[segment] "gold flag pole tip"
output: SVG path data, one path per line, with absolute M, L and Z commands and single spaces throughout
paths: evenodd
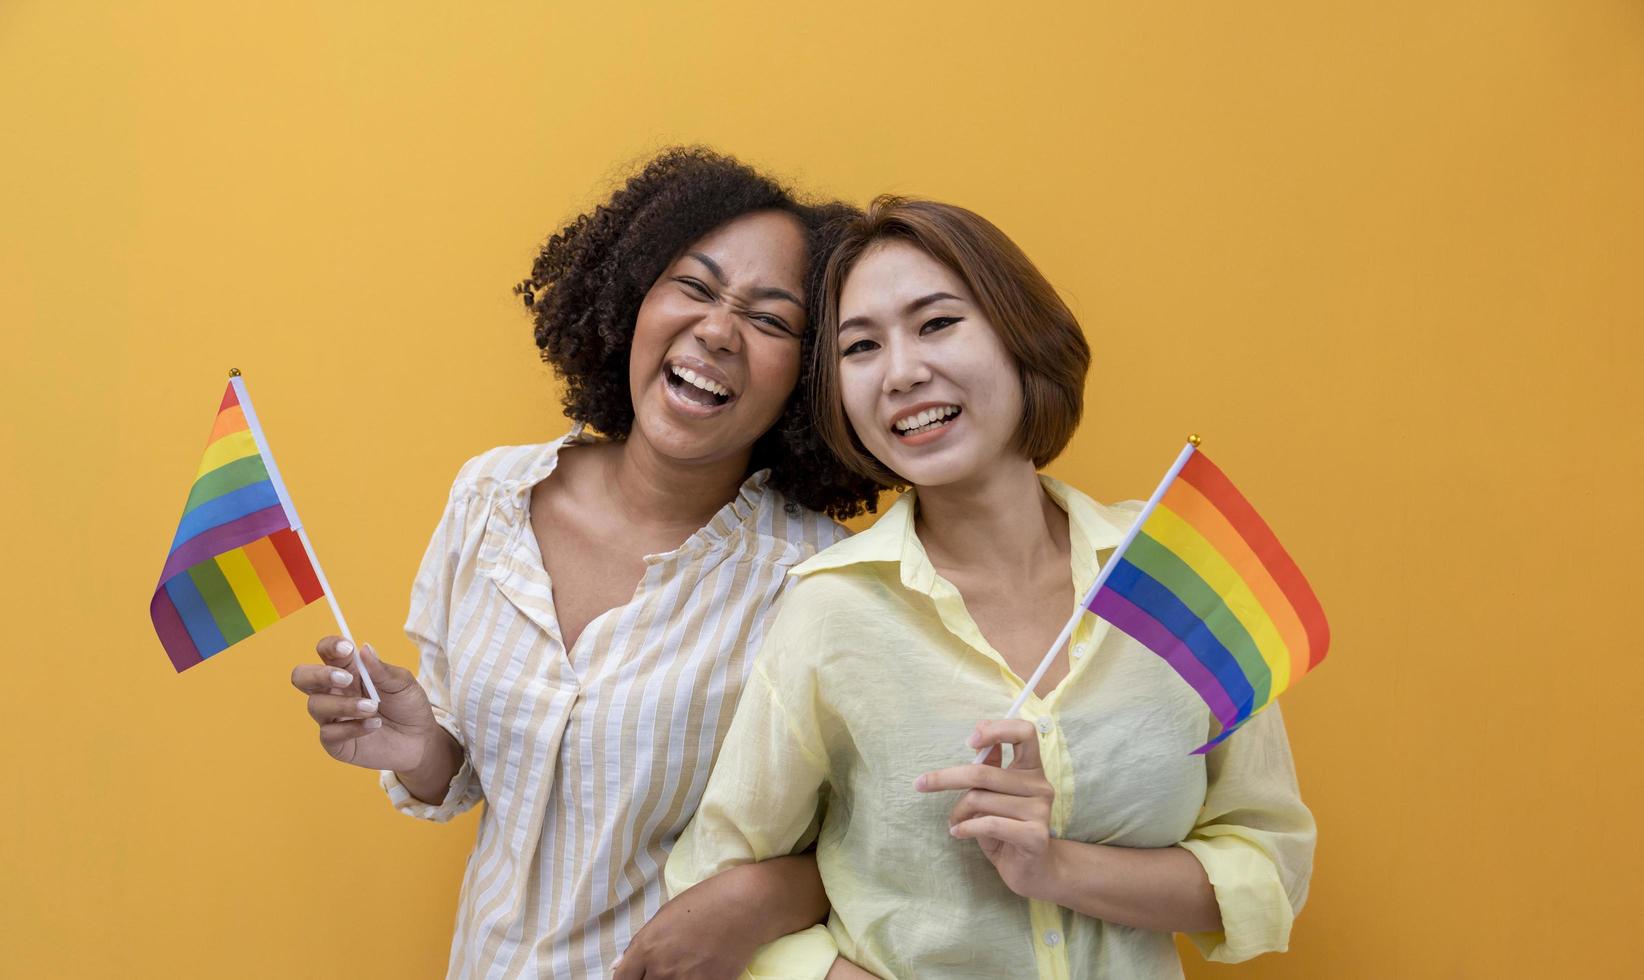
M 1196 448 L 1201 445 L 1202 441 L 1201 437 L 1195 433 L 1188 436 L 1188 443 Z
M 237 377 L 241 376 L 241 371 L 237 368 L 231 368 L 229 372 L 229 377 Z

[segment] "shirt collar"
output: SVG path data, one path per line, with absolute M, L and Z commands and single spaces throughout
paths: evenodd
M 764 513 L 786 502 L 777 491 L 769 487 L 770 471 L 767 467 L 750 474 L 739 487 L 736 496 L 674 551 L 646 556 L 647 565 L 668 559 L 690 556 L 717 547 L 748 549 L 755 547 Z M 544 445 L 541 454 L 523 474 L 501 486 L 497 502 L 524 516 L 533 486 L 552 475 L 564 447 L 592 444 L 601 440 L 579 420 L 567 434 Z M 801 553 L 797 548 L 786 549 L 778 548 L 788 562 L 796 561 Z
M 866 563 L 899 563 L 901 583 L 913 590 L 930 593 L 937 575 L 915 531 L 916 493 L 911 490 L 899 496 L 871 527 L 830 547 L 797 566 L 791 574 L 799 576 Z M 1058 480 L 1040 474 L 1041 487 L 1068 513 L 1073 575 L 1081 591 L 1094 581 L 1097 553 L 1117 546 L 1133 519 L 1133 510 L 1099 504 L 1078 490 Z

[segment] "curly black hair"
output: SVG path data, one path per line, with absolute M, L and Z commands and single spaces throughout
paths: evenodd
M 876 508 L 878 486 L 850 470 L 828 449 L 816 428 L 809 384 L 821 307 L 821 278 L 843 221 L 860 212 L 842 203 L 811 204 L 800 200 L 784 186 L 735 159 L 703 147 L 673 147 L 657 155 L 602 204 L 572 220 L 541 247 L 528 278 L 515 286 L 534 322 L 534 336 L 542 358 L 564 382 L 563 406 L 567 415 L 618 441 L 628 435 L 634 420 L 627 365 L 638 311 L 649 288 L 687 246 L 732 219 L 759 210 L 779 210 L 795 215 L 806 230 L 808 254 L 805 289 L 810 327 L 803 335 L 799 383 L 774 426 L 754 444 L 749 472 L 770 468 L 770 485 L 795 503 L 842 520 Z

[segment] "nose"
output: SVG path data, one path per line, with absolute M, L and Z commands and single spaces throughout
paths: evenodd
M 709 352 L 734 354 L 740 351 L 741 341 L 735 313 L 720 306 L 707 311 L 695 326 L 693 333 L 698 343 Z
M 882 387 L 885 394 L 908 391 L 929 380 L 930 374 L 928 367 L 920 355 L 916 345 L 899 337 L 892 337 L 887 344 L 887 362 Z

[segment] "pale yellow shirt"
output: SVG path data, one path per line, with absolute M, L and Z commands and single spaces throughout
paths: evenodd
M 793 566 L 845 535 L 845 529 L 823 515 L 792 505 L 767 483 L 767 470 L 749 477 L 733 500 L 677 549 L 645 558 L 646 569 L 631 600 L 594 618 L 569 649 L 563 639 L 529 511 L 531 488 L 552 474 L 563 447 L 588 440 L 577 433 L 544 445 L 501 447 L 469 461 L 457 478 L 414 585 L 406 630 L 421 652 L 420 677 L 439 723 L 462 745 L 464 760 L 440 804 L 413 798 L 390 771 L 380 777 L 395 807 L 410 815 L 440 822 L 484 802 L 458 905 L 448 971 L 452 977 L 609 977 L 612 963 L 663 902 L 662 867 L 670 848 L 694 811 L 760 640 Z
M 956 794 L 919 794 L 912 784 L 921 773 L 970 761 L 965 742 L 978 720 L 1001 717 L 1024 684 L 980 633 L 957 590 L 935 571 L 914 530 L 914 496 L 901 497 L 874 526 L 801 564 L 756 662 L 703 799 L 667 866 L 671 894 L 736 864 L 792 853 L 813 842 L 832 909 L 828 924 L 766 946 L 748 972 L 757 977 L 821 977 L 837 951 L 882 977 L 1174 978 L 1183 975 L 1172 936 L 1113 924 L 1009 892 L 975 842 L 950 837 L 947 816 Z M 1087 616 L 1073 636 L 1069 675 L 1046 697 L 1030 696 L 1022 715 L 1037 726 L 1046 775 L 1055 789 L 1051 833 L 1072 840 L 1138 848 L 1182 846 L 1203 863 L 1220 908 L 1224 931 L 1191 937 L 1208 958 L 1228 962 L 1286 948 L 1294 915 L 1306 900 L 1315 836 L 1313 817 L 1301 801 L 1280 712 L 1270 707 L 1207 757 L 1190 754 L 1217 731 L 1206 704 L 1161 658 L 1102 620 Z M 1056 480 L 1042 478 L 1043 487 L 1069 513 L 1073 583 L 1081 594 L 1137 514 L 1140 505 L 1102 506 Z

